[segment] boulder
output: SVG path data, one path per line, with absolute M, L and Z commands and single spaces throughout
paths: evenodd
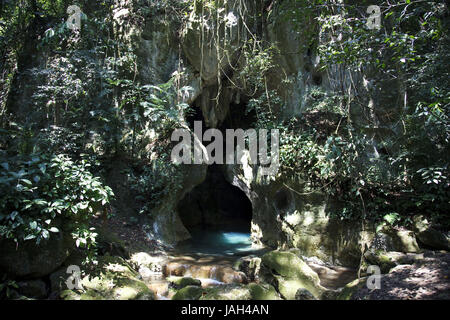
M 337 297 L 337 300 L 351 300 L 358 291 L 358 290 L 362 288 L 366 285 L 367 279 L 365 276 L 364 278 L 356 279 L 345 286 L 341 292 Z
M 376 233 L 375 237 L 372 242 L 371 248 L 378 250 L 387 251 L 394 251 L 408 253 L 417 253 L 421 251 L 417 243 L 414 232 L 406 230 L 396 230 L 392 228 L 384 228 L 383 230 Z
M 17 245 L 13 241 L 7 240 L 0 240 L 0 271 L 10 275 L 10 276 L 25 279 L 36 279 L 48 275 L 60 267 L 70 254 L 73 244 L 73 239 L 68 235 L 62 232 L 52 234 L 49 240 L 43 241 L 38 245 L 33 241 L 26 241 Z
M 183 264 L 175 262 L 176 263 L 169 263 L 163 266 L 162 270 L 165 277 L 166 276 L 183 276 L 186 272 L 186 266 Z
M 170 287 L 177 289 L 181 289 L 188 286 L 201 286 L 202 284 L 200 280 L 189 277 L 169 277 L 165 279 L 170 282 Z
M 396 266 L 403 264 L 412 264 L 418 261 L 423 260 L 424 256 L 423 254 L 418 254 L 398 252 L 392 252 L 394 251 L 387 252 L 379 250 L 369 249 L 371 250 L 366 251 L 364 255 L 365 259 L 371 264 L 379 266 L 382 273 L 387 273 Z
M 438 230 L 440 226 L 436 226 L 431 223 L 422 215 L 418 215 L 413 217 L 413 228 L 416 236 L 419 242 L 423 245 L 431 249 L 444 250 L 450 251 L 450 240 L 449 233 L 444 233 Z
M 25 281 L 19 282 L 17 283 L 18 287 L 18 292 L 23 295 L 29 298 L 39 299 L 43 299 L 47 297 L 48 296 L 47 287 L 44 281 L 40 280 L 31 280 L 29 281 Z
M 429 228 L 423 231 L 416 233 L 417 238 L 421 243 L 430 248 L 438 250 L 443 250 L 450 251 L 450 238 L 448 235 L 441 232 L 431 227 L 429 227 Z
M 299 288 L 296 293 L 295 296 L 295 300 L 317 300 L 309 291 L 303 288 Z
M 172 300 L 199 300 L 203 293 L 203 289 L 200 287 L 196 285 L 189 285 L 179 290 L 172 298 Z
M 152 277 L 155 273 L 151 271 L 148 267 L 142 266 L 140 266 L 138 272 L 142 279 L 148 279 Z
M 306 289 L 313 294 L 315 298 L 319 298 L 327 289 L 321 286 L 319 277 L 303 260 L 292 252 L 274 251 L 265 254 L 262 258 L 262 268 L 265 268 L 264 277 L 271 282 L 270 277 L 272 277 L 277 286 L 279 291 L 283 297 L 289 300 L 294 300 L 297 292 L 299 288 Z
M 58 292 L 67 288 L 66 282 L 68 278 L 71 274 L 67 273 L 67 268 L 63 267 L 56 271 L 51 274 L 49 278 L 50 278 L 50 289 L 51 293 Z
M 247 285 L 249 289 L 251 294 L 251 300 L 281 300 L 281 299 L 278 293 L 275 288 L 271 285 L 266 283 L 251 283 Z
M 261 258 L 260 257 L 252 256 L 246 256 L 248 257 L 243 257 L 236 261 L 233 267 L 236 271 L 239 271 L 244 273 L 248 280 L 249 281 L 254 281 L 258 280 L 261 262 Z
M 234 283 L 248 283 L 248 280 L 246 276 L 243 272 L 237 271 L 230 267 L 226 267 L 218 266 L 216 269 L 215 267 L 212 273 L 211 271 L 211 276 L 212 274 L 213 278 L 221 282 L 229 284 Z

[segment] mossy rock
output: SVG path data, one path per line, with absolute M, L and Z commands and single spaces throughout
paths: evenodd
M 296 293 L 299 288 L 303 288 L 309 291 L 318 299 L 326 289 L 320 285 L 320 280 L 318 274 L 314 271 L 299 257 L 292 252 L 274 251 L 265 254 L 262 258 L 263 267 L 269 270 L 278 286 L 278 290 L 285 299 L 294 300 Z
M 356 292 L 360 289 L 365 285 L 366 285 L 367 277 L 363 277 L 365 278 L 356 279 L 348 284 L 342 289 L 341 293 L 337 296 L 337 300 L 351 300 Z
M 423 254 L 412 254 L 414 253 L 407 254 L 400 252 L 386 252 L 379 250 L 369 249 L 364 255 L 365 259 L 370 263 L 379 266 L 382 273 L 387 273 L 396 266 L 403 264 L 412 264 L 424 259 Z
M 82 293 L 71 290 L 65 290 L 60 293 L 60 298 L 64 300 L 81 300 L 81 294 Z
M 317 300 L 308 290 L 303 288 L 299 288 L 296 293 L 295 296 L 295 300 Z
M 246 256 L 248 257 L 243 257 L 239 259 L 234 263 L 233 268 L 234 270 L 238 271 L 243 272 L 249 281 L 254 281 L 258 279 L 259 278 L 259 274 L 261 262 L 261 258 L 260 257 L 252 256 Z
M 181 289 L 187 286 L 201 286 L 201 282 L 200 280 L 189 277 L 169 277 L 165 279 L 170 282 L 171 287 L 175 288 L 176 289 Z
M 373 241 L 370 247 L 379 250 L 388 251 L 392 251 L 408 253 L 417 253 L 421 251 L 417 243 L 415 234 L 411 231 L 405 230 L 397 230 L 390 227 L 384 227 L 381 231 L 377 232 Z
M 275 288 L 271 285 L 266 283 L 249 283 L 248 287 L 250 291 L 252 300 L 281 300 L 281 299 L 278 293 Z
M 228 285 L 222 285 L 205 289 L 206 295 L 205 293 L 199 300 L 251 300 L 252 298 L 251 292 L 249 288 L 244 285 L 239 285 L 232 284 Z
M 417 233 L 417 237 L 420 242 L 426 246 L 433 249 L 450 251 L 450 237 L 447 235 L 431 227 L 423 231 Z
M 179 290 L 172 298 L 172 300 L 199 300 L 203 293 L 203 289 L 201 287 L 194 285 L 189 285 Z
M 61 293 L 61 298 L 68 300 L 152 300 L 156 299 L 155 294 L 149 289 L 145 283 L 139 280 L 137 272 L 133 269 L 129 263 L 122 258 L 118 257 L 105 256 L 99 259 L 99 263 L 95 270 L 81 280 L 81 285 L 84 289 L 80 291 L 74 291 L 66 290 Z

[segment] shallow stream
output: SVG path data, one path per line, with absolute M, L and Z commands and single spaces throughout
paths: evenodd
M 150 289 L 157 293 L 158 299 L 169 299 L 174 295 L 174 290 L 169 290 L 170 282 L 167 278 L 172 277 L 191 277 L 201 280 L 203 288 L 232 283 L 246 283 L 241 273 L 234 270 L 233 265 L 240 257 L 254 254 L 259 256 L 271 249 L 253 247 L 250 235 L 245 228 L 238 228 L 234 227 L 213 229 L 199 228 L 191 230 L 192 238 L 177 245 L 172 251 L 168 252 L 167 260 L 161 274 L 145 279 Z M 324 267 L 306 260 L 310 267 L 317 272 L 321 280 L 321 284 L 331 289 L 339 288 L 356 278 L 356 270 L 334 266 Z

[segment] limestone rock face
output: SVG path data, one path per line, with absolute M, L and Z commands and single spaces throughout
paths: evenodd
M 207 169 L 206 165 L 184 165 L 182 173 L 184 178 L 183 181 L 183 187 L 178 191 L 170 194 L 160 202 L 163 203 L 157 208 L 154 209 L 154 217 L 153 228 L 151 236 L 156 239 L 159 239 L 169 245 L 173 245 L 180 241 L 186 240 L 191 237 L 187 229 L 183 224 L 177 211 L 177 206 L 183 197 L 197 185 L 204 181 Z
M 201 12 L 201 5 L 188 17 L 186 25 L 182 26 L 158 12 L 127 31 L 127 20 L 132 13 L 127 2 L 118 3 L 113 13 L 118 25 L 118 34 L 127 37 L 135 50 L 139 83 L 156 85 L 167 82 L 172 78 L 176 80 L 181 101 L 200 109 L 207 127 L 219 127 L 226 118 L 234 115 L 230 106 L 240 100 L 241 92 L 225 81 L 232 81 L 243 87 L 234 77 L 239 77 L 243 42 L 250 37 L 242 20 L 239 10 L 240 1 L 230 0 L 222 12 L 218 12 L 220 19 L 214 14 Z M 354 267 L 360 263 L 362 244 L 368 243 L 373 235 L 373 228 L 363 229 L 359 224 L 340 221 L 331 217 L 330 212 L 340 204 L 326 194 L 309 190 L 307 182 L 289 185 L 284 177 L 268 178 L 262 175 L 261 167 L 248 165 L 248 161 L 242 166 L 227 165 L 227 180 L 244 191 L 253 205 L 252 237 L 254 242 L 276 248 L 286 246 L 300 249 L 303 255 L 319 257 L 323 261 Z M 283 108 L 274 111 L 287 121 L 293 116 L 301 116 L 305 110 L 307 92 L 318 87 L 331 92 L 334 84 L 342 85 L 342 90 L 347 91 L 351 78 L 360 93 L 367 95 L 367 103 L 375 113 L 368 116 L 357 106 L 352 106 L 352 121 L 374 138 L 375 148 L 377 138 L 395 134 L 402 106 L 397 105 L 404 90 L 395 80 L 383 81 L 378 90 L 372 90 L 374 74 L 357 75 L 333 66 L 326 74 L 320 70 L 320 62 L 311 43 L 320 43 L 321 36 L 310 32 L 316 22 L 314 17 L 304 17 L 302 32 L 297 33 L 286 16 L 290 13 L 284 4 L 293 1 L 285 1 L 274 8 L 267 20 L 267 31 L 257 30 L 266 37 L 265 41 L 275 44 L 279 51 L 274 57 L 275 71 L 267 77 L 268 90 L 276 89 L 283 101 Z M 188 192 L 205 180 L 207 167 L 203 165 L 187 165 L 180 168 L 182 179 L 180 189 L 161 199 L 161 205 L 153 209 L 148 236 L 170 245 L 190 238 L 189 232 L 181 221 L 177 206 Z M 33 248 L 14 253 L 14 247 L 0 244 L 2 255 L 0 259 L 0 269 L 17 276 L 42 276 L 56 270 L 67 256 L 64 246 L 56 245 L 50 250 L 40 248 L 42 259 L 34 261 L 35 257 L 29 253 Z M 450 247 L 449 238 L 430 230 L 415 234 L 421 242 L 432 247 L 446 249 Z M 410 234 L 397 234 L 400 244 L 393 244 L 389 251 L 418 252 L 418 245 Z M 28 101 L 35 90 L 31 87 L 15 99 L 17 103 L 12 106 L 20 113 L 27 114 Z M 243 15 L 263 12 L 264 8 L 248 6 Z M 43 69 L 47 61 L 42 56 L 36 63 Z M 392 95 L 381 94 L 392 91 Z M 226 79 L 230 73 L 233 79 Z M 18 266 L 10 269 L 7 265 Z
M 252 230 L 252 240 L 258 244 L 263 244 L 273 248 L 285 246 L 300 249 L 302 255 L 309 256 L 315 256 L 326 262 L 352 267 L 358 267 L 361 257 L 361 248 L 363 244 L 371 242 L 374 234 L 373 227 L 363 231 L 361 225 L 356 223 L 343 221 L 330 217 L 330 212 L 340 204 L 319 192 L 307 192 L 299 194 L 306 187 L 300 185 L 287 187 L 281 176 L 273 179 L 268 179 L 260 174 L 259 168 L 244 163 L 242 167 L 231 165 L 226 166 L 227 179 L 230 183 L 244 191 L 252 203 L 253 211 Z
M 239 36 L 239 31 L 243 28 L 242 23 L 238 20 L 239 13 L 231 8 L 236 8 L 235 1 L 229 1 L 235 3 L 230 3 L 229 10 L 225 12 L 219 12 L 221 18 L 217 21 L 217 16 L 201 12 L 201 8 L 196 12 L 192 12 L 183 31 L 183 51 L 190 63 L 197 71 L 201 72 L 202 79 L 207 83 L 213 81 L 215 81 L 220 70 L 233 62 L 234 55 L 241 44 Z
M 424 217 L 419 215 L 414 217 L 414 229 L 416 236 L 420 243 L 430 248 L 441 250 L 445 250 L 450 251 L 450 235 L 445 233 L 441 232 L 434 226 Z

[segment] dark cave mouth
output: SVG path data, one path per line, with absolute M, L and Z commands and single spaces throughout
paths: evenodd
M 207 175 L 205 181 L 196 187 L 183 198 L 178 205 L 178 213 L 183 224 L 190 233 L 192 238 L 179 244 L 178 248 L 189 252 L 223 254 L 233 254 L 250 250 L 251 246 L 250 234 L 252 215 L 252 205 L 250 201 L 243 191 L 227 182 L 223 173 L 220 165 L 209 165 Z
M 251 248 L 251 224 L 253 212 L 252 204 L 245 193 L 240 189 L 227 181 L 223 171 L 224 165 L 213 164 L 208 166 L 207 174 L 204 182 L 194 188 L 178 203 L 177 210 L 181 221 L 191 235 L 191 239 L 178 244 L 178 249 L 185 252 L 224 254 L 235 254 L 241 252 L 245 252 Z M 247 112 L 247 103 L 245 98 L 238 102 L 230 102 L 230 109 L 233 113 L 228 112 L 226 116 L 218 125 L 217 129 L 224 133 L 226 129 L 249 129 L 256 120 L 256 111 Z M 193 104 L 192 112 L 186 116 L 186 121 L 193 130 L 195 121 L 202 121 L 202 135 L 208 128 L 201 107 L 202 99 L 200 96 Z

